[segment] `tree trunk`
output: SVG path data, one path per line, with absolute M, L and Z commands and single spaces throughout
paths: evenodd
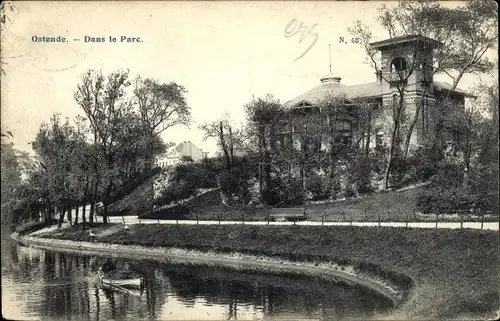
M 226 162 L 226 167 L 228 170 L 231 166 L 231 159 L 229 154 L 228 147 L 225 140 L 223 127 L 223 123 L 221 120 L 219 128 L 219 137 L 223 151 L 225 156 Z
M 389 151 L 388 160 L 387 165 L 385 171 L 385 182 L 384 184 L 386 190 L 389 186 L 390 175 L 395 154 L 395 151 L 399 148 L 400 140 L 400 134 L 401 116 L 403 111 L 404 105 L 404 96 L 402 91 L 399 91 L 400 95 L 398 105 L 392 107 L 394 108 L 393 113 L 394 128 L 392 132 L 391 139 L 391 145 Z
M 368 158 L 369 154 L 370 143 L 371 137 L 371 132 L 372 128 L 371 124 L 372 120 L 372 113 L 370 109 L 368 116 L 368 120 L 366 136 L 365 151 L 365 160 Z
M 332 122 L 330 115 L 327 115 L 327 126 L 329 133 L 329 170 L 330 186 L 333 186 L 334 182 L 335 158 L 335 137 L 336 129 L 335 131 L 336 121 L 336 114 Z
M 259 188 L 260 194 L 262 197 L 263 187 L 263 172 L 264 156 L 263 149 L 262 144 L 263 146 L 262 139 L 263 141 L 262 131 L 260 131 L 259 138 L 259 173 L 258 171 L 259 179 Z
M 103 218 L 103 223 L 108 223 L 108 207 L 110 204 L 110 199 L 113 183 L 113 179 L 112 175 L 109 179 L 105 194 L 103 201 L 103 214 L 102 212 Z
M 396 149 L 395 144 L 396 146 L 399 142 L 397 140 L 396 136 L 398 135 L 398 131 L 397 127 L 399 126 L 399 122 L 397 126 L 395 125 L 394 129 L 391 136 L 391 144 L 388 157 L 388 161 L 386 166 L 385 173 L 384 178 L 385 176 L 385 184 L 384 182 L 385 189 L 388 189 L 389 187 L 390 173 L 392 168 L 392 164 L 394 160 L 394 154 Z
M 425 98 L 423 96 L 420 102 L 416 107 L 415 113 L 414 117 L 411 122 L 406 136 L 404 148 L 404 156 L 405 160 L 408 156 L 409 152 L 409 147 L 411 139 L 412 134 L 415 126 L 418 121 L 418 119 L 420 112 L 420 111 L 423 106 Z
M 68 211 L 67 215 L 68 217 L 68 221 L 71 227 L 72 225 L 72 206 L 70 206 L 72 205 L 68 206 L 68 210 L 66 211 Z
M 64 218 L 65 214 L 65 209 L 66 208 L 62 207 L 60 209 L 60 214 L 58 222 L 58 228 L 61 228 Z
M 232 129 L 229 125 L 229 151 L 231 162 L 231 164 L 234 158 L 234 153 L 233 138 Z
M 78 225 L 79 221 L 78 223 L 79 211 L 79 206 L 80 208 L 79 204 L 76 205 L 75 214 L 75 219 L 73 225 Z
M 98 192 L 99 178 L 99 174 L 97 171 L 97 167 L 95 167 L 96 174 L 94 183 L 93 187 L 93 191 L 91 197 L 91 204 L 89 221 L 92 225 L 94 221 L 94 219 L 96 209 L 96 205 L 98 198 Z
M 89 177 L 87 175 L 86 179 L 85 190 L 84 188 L 83 195 L 83 202 L 82 215 L 83 229 L 85 229 L 86 223 L 86 217 L 87 213 L 86 212 L 86 208 L 88 200 L 89 181 Z

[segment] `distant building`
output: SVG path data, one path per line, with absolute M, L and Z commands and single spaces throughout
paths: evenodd
M 30 154 L 24 152 L 20 152 L 16 150 L 15 153 L 18 165 L 19 172 L 20 174 L 21 180 L 26 181 L 35 170 L 39 167 L 41 163 L 40 158 L 36 155 L 28 155 Z
M 165 153 L 157 156 L 155 160 L 155 164 L 160 167 L 164 168 L 168 166 L 172 166 L 181 162 L 183 157 L 189 157 L 193 159 L 193 161 L 198 161 L 208 156 L 208 153 L 203 151 L 199 148 L 189 141 L 184 141 L 176 146 L 176 147 Z

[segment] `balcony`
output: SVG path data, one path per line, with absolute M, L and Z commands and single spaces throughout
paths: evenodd
M 406 84 L 407 83 L 407 79 L 409 75 L 409 71 L 407 70 L 402 70 L 398 71 L 391 71 L 388 78 L 389 78 L 390 85 L 391 84 L 395 84 L 393 85 L 404 83 L 402 84 Z

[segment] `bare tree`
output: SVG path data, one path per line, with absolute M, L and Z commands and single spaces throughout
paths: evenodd
M 242 147 L 243 138 L 243 134 L 241 130 L 235 129 L 233 123 L 232 125 L 230 116 L 227 113 L 222 116 L 220 120 L 212 122 L 205 123 L 200 125 L 199 127 L 204 133 L 204 140 L 211 138 L 215 138 L 224 156 L 226 168 L 230 168 L 233 162 L 234 152 L 234 147 Z

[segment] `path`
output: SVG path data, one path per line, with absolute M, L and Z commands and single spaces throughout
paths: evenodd
M 127 225 L 142 224 L 189 224 L 193 225 L 197 224 L 206 225 L 232 225 L 236 224 L 255 225 L 268 225 L 268 221 L 245 221 L 243 224 L 242 221 L 225 221 L 203 220 L 195 221 L 197 220 L 166 220 L 144 219 L 140 219 L 136 216 L 118 216 L 116 217 L 109 217 L 110 223 L 123 223 L 123 219 Z M 296 225 L 318 226 L 322 225 L 327 226 L 346 226 L 350 225 L 357 226 L 378 226 L 378 222 L 349 222 L 325 222 L 323 223 L 319 221 L 303 221 L 301 222 L 297 222 Z M 408 222 L 408 228 L 436 228 L 436 223 L 434 222 Z M 461 228 L 461 222 L 438 222 L 438 228 L 456 229 Z M 483 222 L 483 229 L 499 231 L 499 222 Z M 406 222 L 381 222 L 379 226 L 401 227 L 406 227 Z M 481 229 L 481 222 L 463 222 L 463 228 Z M 269 225 L 293 225 L 293 222 L 269 222 Z M 103 218 L 98 216 L 97 219 L 100 223 Z M 88 218 L 89 209 L 88 206 L 86 213 Z

